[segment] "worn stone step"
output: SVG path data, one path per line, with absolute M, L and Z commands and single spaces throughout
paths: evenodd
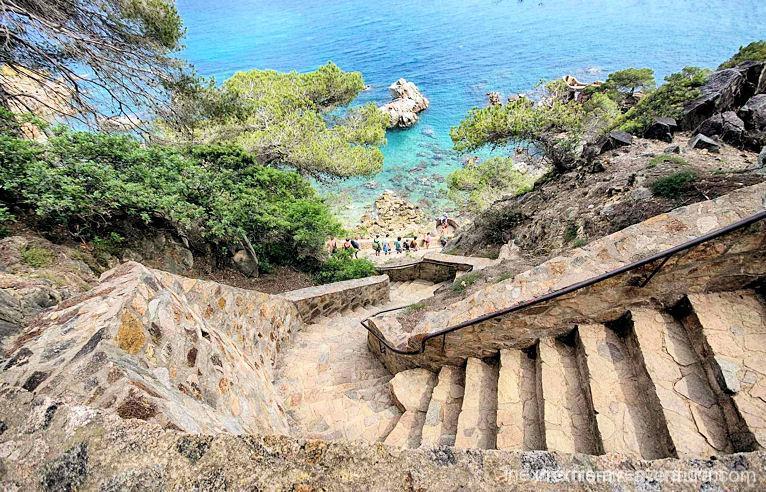
M 637 349 L 631 332 L 619 333 L 601 324 L 579 325 L 578 330 L 587 364 L 591 397 L 604 452 L 615 453 L 647 459 L 657 459 L 671 456 L 673 447 L 665 425 L 662 410 Z
M 494 449 L 496 445 L 497 421 L 497 386 L 498 370 L 497 365 L 486 363 L 476 358 L 469 358 L 466 365 L 465 374 L 464 396 L 458 421 L 455 446 L 461 448 L 473 448 Z
M 421 446 L 435 447 L 440 446 L 451 446 L 455 444 L 458 419 L 463 401 L 464 389 L 464 369 L 453 366 L 443 366 L 439 372 L 437 384 L 433 390 L 426 414 L 422 432 Z
M 597 435 L 595 421 L 590 400 L 588 384 L 583 372 L 584 361 L 578 360 L 578 351 L 575 342 L 548 338 L 539 341 L 539 354 L 543 403 L 544 428 L 547 450 L 570 453 L 600 454 L 601 448 Z
M 414 448 L 419 446 L 426 415 L 433 390 L 437 382 L 437 375 L 425 369 L 419 368 L 400 372 L 396 374 L 389 384 L 393 398 L 399 408 L 403 413 L 393 430 L 386 438 L 384 444 L 408 448 Z
M 688 299 L 696 319 L 692 321 L 700 335 L 701 351 L 710 354 L 707 358 L 709 377 L 723 393 L 719 398 L 723 405 L 733 443 L 737 451 L 748 451 L 757 446 L 766 447 L 766 348 L 766 308 L 761 297 L 755 291 L 741 290 L 729 292 L 701 294 L 689 294 Z M 695 333 L 694 327 L 688 326 L 690 333 Z
M 631 309 L 634 333 L 643 358 L 644 364 L 662 408 L 663 415 L 677 455 L 681 457 L 700 457 L 732 452 L 733 448 L 729 438 L 725 417 L 718 403 L 718 399 L 709 382 L 705 369 L 693 347 L 685 327 L 670 314 L 647 308 Z
M 536 450 L 545 450 L 545 440 L 542 428 L 540 376 L 536 347 L 528 351 L 511 349 L 501 350 L 497 395 L 497 449 Z

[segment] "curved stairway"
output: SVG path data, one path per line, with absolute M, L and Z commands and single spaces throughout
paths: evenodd
M 437 375 L 423 368 L 400 371 L 390 383 L 396 402 L 405 412 L 384 442 L 405 447 L 448 445 L 464 448 L 539 450 L 592 454 L 617 453 L 645 459 L 672 457 L 704 457 L 758 449 L 766 445 L 766 310 L 762 290 L 741 290 L 729 292 L 690 294 L 670 310 L 644 306 L 632 309 L 621 319 L 609 324 L 580 324 L 564 337 L 541 339 L 526 350 L 507 349 L 488 359 L 469 358 L 464 367 L 443 366 Z
M 292 420 L 292 427 L 298 435 L 314 438 L 378 441 L 386 437 L 399 419 L 401 413 L 393 401 L 388 384 L 392 377 L 382 364 L 367 348 L 367 334 L 359 325 L 360 321 L 380 310 L 406 306 L 432 296 L 434 291 L 441 285 L 421 280 L 404 282 L 391 282 L 390 287 L 390 301 L 385 304 L 360 307 L 317 319 L 294 334 L 291 343 L 284 349 L 276 365 L 275 385 L 283 396 L 285 409 Z

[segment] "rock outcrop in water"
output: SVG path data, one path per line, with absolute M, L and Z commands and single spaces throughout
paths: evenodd
M 393 99 L 393 101 L 379 108 L 390 116 L 389 128 L 397 127 L 406 128 L 413 126 L 417 122 L 419 118 L 418 114 L 428 108 L 430 104 L 427 98 L 423 95 L 415 84 L 406 80 L 403 77 L 388 87 Z

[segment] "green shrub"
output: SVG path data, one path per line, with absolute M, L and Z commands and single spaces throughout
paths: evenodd
M 121 251 L 125 238 L 116 232 L 111 232 L 105 237 L 95 236 L 92 240 L 94 250 L 97 255 L 107 255 L 116 256 Z
M 587 239 L 583 238 L 576 238 L 572 243 L 572 247 L 575 248 L 580 248 L 586 245 L 587 245 Z
M 565 243 L 569 243 L 577 238 L 578 232 L 578 227 L 576 223 L 572 221 L 570 221 L 564 231 L 563 239 Z
M 9 232 L 8 228 L 9 224 L 15 221 L 15 216 L 8 211 L 7 207 L 0 205 L 0 239 L 8 236 Z
M 475 212 L 484 210 L 495 201 L 505 196 L 518 196 L 531 190 L 534 182 L 525 175 L 514 169 L 512 158 L 494 157 L 480 163 L 469 162 L 466 166 L 451 173 L 447 177 L 448 196 L 460 206 L 467 208 Z
M 649 163 L 649 167 L 654 167 L 661 164 L 667 163 L 675 165 L 682 166 L 688 165 L 688 162 L 683 158 L 677 155 L 671 154 L 660 154 L 650 159 Z
M 208 243 L 213 251 L 225 251 L 228 245 L 239 243 L 245 234 L 252 242 L 259 257 L 276 264 L 316 265 L 321 257 L 326 237 L 339 233 L 341 226 L 308 180 L 296 173 L 256 164 L 251 156 L 235 146 L 195 146 L 185 149 L 156 145 L 143 146 L 132 137 L 80 132 L 61 131 L 44 145 L 0 134 L 0 199 L 7 197 L 35 214 L 43 226 L 65 226 L 70 230 L 76 230 L 84 241 L 94 239 L 107 249 L 116 246 L 112 232 L 118 233 L 127 222 L 141 228 L 154 222 L 157 227 L 172 227 L 196 244 Z
M 36 268 L 44 268 L 52 265 L 55 257 L 52 251 L 46 248 L 37 246 L 30 246 L 21 250 L 20 254 L 22 262 L 31 267 Z
M 688 102 L 696 98 L 701 94 L 700 87 L 707 81 L 710 71 L 694 67 L 686 67 L 679 73 L 673 74 L 667 77 L 664 84 L 656 90 L 639 101 L 636 105 L 615 121 L 612 127 L 637 135 L 642 135 L 651 124 L 655 117 L 664 117 L 681 118 L 684 105 Z
M 477 282 L 481 277 L 481 272 L 469 272 L 454 280 L 451 286 L 451 290 L 456 293 L 462 293 L 469 287 Z
M 354 259 L 349 252 L 341 250 L 337 252 L 324 262 L 316 275 L 316 279 L 319 283 L 323 284 L 373 276 L 377 274 L 374 264 L 370 261 L 366 259 Z
M 650 187 L 654 195 L 666 198 L 676 198 L 679 194 L 688 189 L 691 184 L 698 178 L 695 173 L 691 171 L 681 171 L 676 173 L 660 178 L 651 183 Z
M 422 301 L 411 305 L 407 307 L 404 311 L 405 314 L 411 314 L 422 310 L 426 308 L 426 303 Z
M 732 68 L 745 61 L 766 61 L 766 41 L 755 41 L 743 47 L 740 47 L 739 51 L 730 59 L 718 68 L 721 69 Z

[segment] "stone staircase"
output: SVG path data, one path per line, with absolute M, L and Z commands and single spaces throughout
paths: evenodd
M 391 282 L 390 287 L 390 302 L 382 304 L 361 306 L 331 315 L 317 318 L 297 331 L 276 362 L 275 385 L 284 398 L 284 405 L 296 434 L 312 438 L 380 441 L 389 434 L 401 415 L 392 398 L 388 385 L 392 376 L 367 348 L 367 334 L 360 326 L 360 321 L 381 310 L 406 306 L 432 296 L 440 284 L 419 280 L 403 282 Z
M 467 448 L 522 450 L 539 450 L 596 455 L 616 453 L 642 459 L 706 457 L 761 449 L 766 443 L 766 307 L 762 291 L 749 289 L 724 292 L 689 294 L 669 310 L 642 304 L 611 324 L 579 324 L 567 334 L 556 338 L 542 338 L 526 350 L 504 349 L 491 358 L 469 358 L 463 367 L 445 366 L 436 373 L 422 367 L 399 372 L 390 384 L 397 405 L 404 412 L 384 442 L 408 448 L 443 445 Z

